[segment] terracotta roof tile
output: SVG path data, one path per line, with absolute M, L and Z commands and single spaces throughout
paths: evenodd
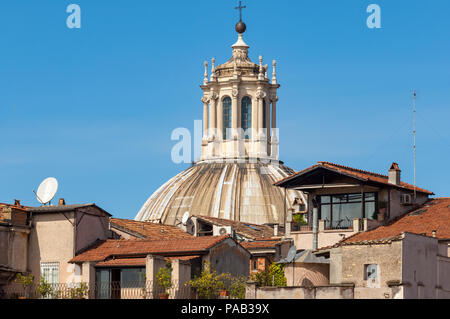
M 177 239 L 188 239 L 193 237 L 193 236 L 182 230 L 177 227 L 173 226 L 152 223 L 150 222 L 143 222 L 131 220 L 123 219 L 111 218 L 110 220 L 111 226 L 126 232 L 130 232 L 132 236 L 138 236 L 138 238 L 144 238 L 154 240 Z
M 241 245 L 248 250 L 257 249 L 269 248 L 273 248 L 278 244 L 282 242 L 280 241 L 256 241 L 252 242 L 242 242 Z
M 232 220 L 216 218 L 207 216 L 194 216 L 201 220 L 220 226 L 232 226 L 235 232 L 240 235 L 253 240 L 260 239 L 269 239 L 274 237 L 274 232 L 273 228 L 267 225 L 259 225 L 241 222 Z M 278 232 L 281 237 L 283 235 L 281 231 Z
M 113 259 L 97 263 L 96 266 L 99 267 L 110 267 L 137 266 L 145 266 L 146 264 L 146 258 L 122 258 L 118 259 Z
M 370 181 L 410 190 L 414 190 L 414 186 L 403 182 L 399 185 L 390 184 L 388 176 L 380 174 L 362 170 L 349 167 L 337 164 L 326 162 L 318 162 L 318 164 L 312 166 L 306 169 L 285 178 L 275 183 L 277 185 L 301 175 L 314 169 L 322 167 L 326 168 L 345 174 L 349 175 L 353 177 L 367 181 Z M 416 191 L 430 195 L 435 195 L 432 192 L 418 187 L 416 185 Z
M 122 258 L 112 259 L 100 262 L 95 265 L 97 267 L 145 267 L 146 265 L 146 257 L 141 257 L 139 258 Z M 177 260 L 188 261 L 202 257 L 199 255 L 195 255 L 193 256 L 182 256 L 168 257 L 165 259 L 172 261 Z
M 371 231 L 361 232 L 355 234 L 343 240 L 334 246 L 322 248 L 321 249 L 327 249 L 343 245 L 380 243 L 397 240 L 402 233 L 406 232 L 420 235 L 433 236 L 433 231 L 436 231 L 436 238 L 441 239 L 446 239 L 450 238 L 450 198 L 437 198 L 429 201 L 419 208 L 412 211 L 385 226 L 381 226 Z
M 100 241 L 89 249 L 73 258 L 68 262 L 73 263 L 92 261 L 102 261 L 113 256 L 133 257 L 140 256 L 145 256 L 151 254 L 168 256 L 191 255 L 204 254 L 211 248 L 230 237 L 228 236 L 221 236 L 219 237 L 192 237 L 188 239 L 183 239 L 177 240 L 173 239 L 167 240 L 141 240 L 137 239 L 131 240 L 112 240 Z
M 165 259 L 171 260 L 169 261 L 177 260 L 188 261 L 202 257 L 199 255 L 194 255 L 192 256 L 182 256 L 168 257 Z

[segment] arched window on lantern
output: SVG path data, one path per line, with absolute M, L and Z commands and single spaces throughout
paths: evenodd
M 263 99 L 263 107 L 262 111 L 263 121 L 263 127 L 264 129 L 267 128 L 267 116 L 266 101 L 267 100 Z
M 223 112 L 223 139 L 226 140 L 230 140 L 230 135 L 229 137 L 232 121 L 232 113 L 231 108 L 232 102 L 230 97 L 226 97 L 222 100 Z
M 250 139 L 251 137 L 251 133 L 249 129 L 252 127 L 252 102 L 250 97 L 247 96 L 242 99 L 241 106 L 241 126 L 244 132 L 244 138 L 246 139 Z

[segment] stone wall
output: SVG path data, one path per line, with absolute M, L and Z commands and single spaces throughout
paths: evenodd
M 375 245 L 353 245 L 341 247 L 341 283 L 351 283 L 358 287 L 366 287 L 375 288 L 388 287 L 388 282 L 402 282 L 402 241 L 394 241 L 389 244 Z M 365 265 L 374 264 L 378 265 L 378 278 L 376 282 L 370 282 L 365 279 Z M 331 259 L 331 268 L 335 267 L 336 263 Z
M 354 299 L 354 287 L 350 285 L 323 286 L 319 287 L 257 287 L 255 283 L 248 283 L 246 289 L 246 299 Z

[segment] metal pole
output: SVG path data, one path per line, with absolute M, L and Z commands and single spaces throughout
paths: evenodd
M 286 204 L 287 200 L 287 190 L 288 189 L 284 188 L 284 193 L 285 197 L 284 204 L 284 220 L 285 232 L 285 236 L 286 238 L 287 230 L 287 202 Z
M 415 106 L 416 100 L 416 91 L 414 91 L 413 102 L 413 113 L 414 129 L 413 133 L 414 137 L 414 199 L 416 199 L 416 104 Z
M 295 272 L 294 265 L 295 261 L 295 257 L 294 260 L 292 263 L 293 270 L 291 271 L 293 271 L 292 276 L 293 280 L 292 285 L 294 288 L 295 284 L 295 279 L 294 281 Z

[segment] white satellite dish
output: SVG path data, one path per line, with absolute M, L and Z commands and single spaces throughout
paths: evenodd
M 293 246 L 289 249 L 286 259 L 286 260 L 288 263 L 293 262 L 295 257 L 297 253 L 297 249 L 295 245 Z
M 52 177 L 48 178 L 47 178 L 40 184 L 36 193 L 37 200 L 42 204 L 44 205 L 50 202 L 54 197 L 55 196 L 58 189 L 58 183 L 56 179 Z
M 183 216 L 182 217 L 182 223 L 185 227 L 189 218 L 190 217 L 189 212 L 185 212 Z

